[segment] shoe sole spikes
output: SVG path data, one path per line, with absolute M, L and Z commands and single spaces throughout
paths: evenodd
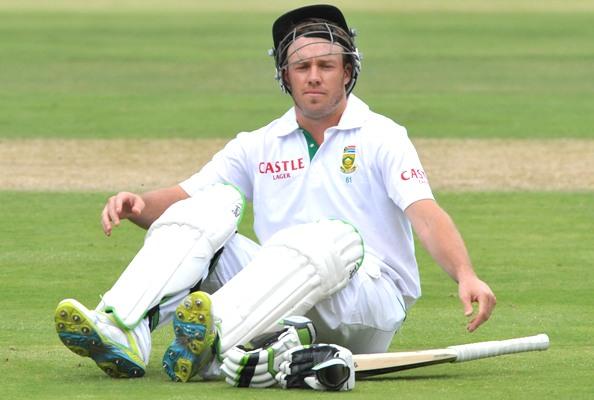
M 194 292 L 184 298 L 176 309 L 173 321 L 173 326 L 175 338 L 163 355 L 163 368 L 170 378 L 174 381 L 186 382 L 198 373 L 214 356 L 214 345 L 216 337 L 216 333 L 211 308 L 212 304 L 209 296 L 203 292 Z
M 131 378 L 142 377 L 145 373 L 144 363 L 132 351 L 102 335 L 99 329 L 83 311 L 84 306 L 72 299 L 67 299 L 59 303 L 55 313 L 55 325 L 59 338 L 68 349 L 82 357 L 90 357 L 108 375 L 115 378 Z

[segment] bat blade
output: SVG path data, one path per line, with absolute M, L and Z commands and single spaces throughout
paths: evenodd
M 407 352 L 397 352 L 373 354 L 365 354 L 353 355 L 355 370 L 357 377 L 363 377 L 389 373 L 432 365 L 452 362 L 456 360 L 457 354 L 454 350 L 446 349 L 434 349 L 432 350 L 427 350 Z
M 531 351 L 541 351 L 549 348 L 549 338 L 545 333 L 533 336 L 513 339 L 475 343 L 453 346 L 447 348 L 407 352 L 399 352 L 372 354 L 365 354 L 353 355 L 355 370 L 357 377 L 365 377 L 444 363 L 469 361 L 509 354 Z

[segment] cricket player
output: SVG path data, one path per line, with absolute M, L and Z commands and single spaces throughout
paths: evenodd
M 107 236 L 125 218 L 148 230 L 143 247 L 93 311 L 71 298 L 61 301 L 54 316 L 59 337 L 67 347 L 78 354 L 92 358 L 105 372 L 114 377 L 135 377 L 144 375 L 151 348 L 151 331 L 173 321 L 175 338 L 163 356 L 163 368 L 173 380 L 186 381 L 197 375 L 207 377 L 224 373 L 229 383 L 239 386 L 307 387 L 325 390 L 349 390 L 355 385 L 350 353 L 385 352 L 413 304 L 421 295 L 419 275 L 414 249 L 413 230 L 433 258 L 455 280 L 465 315 L 469 317 L 468 330 L 472 332 L 489 318 L 496 302 L 493 292 L 475 273 L 463 241 L 451 218 L 435 201 L 427 177 L 404 127 L 375 112 L 352 92 L 362 67 L 353 32 L 339 9 L 328 5 L 314 5 L 293 10 L 279 17 L 273 24 L 273 54 L 278 82 L 284 92 L 291 96 L 295 105 L 279 118 L 256 131 L 239 133 L 207 165 L 179 185 L 142 194 L 121 192 L 109 199 L 102 213 L 102 227 Z M 259 244 L 235 232 L 247 200 L 253 202 L 255 231 Z

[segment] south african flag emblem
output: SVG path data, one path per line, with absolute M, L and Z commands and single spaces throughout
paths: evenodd
M 345 147 L 343 151 L 342 164 L 340 168 L 341 172 L 346 173 L 344 174 L 349 174 L 355 171 L 357 167 L 355 163 L 356 155 L 356 145 L 351 145 Z

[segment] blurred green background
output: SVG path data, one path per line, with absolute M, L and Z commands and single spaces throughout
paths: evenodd
M 0 138 L 47 137 L 105 138 L 134 137 L 232 137 L 239 131 L 256 129 L 289 107 L 291 98 L 281 95 L 273 78 L 273 62 L 266 52 L 271 46 L 271 23 L 277 15 L 300 2 L 274 3 L 259 1 L 233 2 L 176 2 L 159 7 L 157 2 L 65 2 L 41 2 L 44 11 L 33 6 L 34 2 L 25 2 L 20 6 L 0 7 Z M 350 25 L 359 30 L 358 45 L 364 56 L 363 70 L 355 91 L 378 111 L 407 126 L 412 137 L 580 137 L 594 138 L 594 13 L 581 11 L 579 0 L 555 8 L 555 1 L 529 6 L 535 2 L 451 2 L 420 2 L 416 9 L 407 2 L 371 1 L 363 4 L 345 0 L 343 8 Z

